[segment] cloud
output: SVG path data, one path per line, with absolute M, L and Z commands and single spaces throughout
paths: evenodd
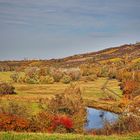
M 108 47 L 114 44 L 126 43 L 132 41 L 138 40 L 140 35 L 139 31 L 140 27 L 140 0 L 75 0 L 12 0 L 0 0 L 0 39 L 1 45 L 0 50 L 5 46 L 5 54 L 1 50 L 0 53 L 0 58 L 12 57 L 16 56 L 18 58 L 23 57 L 26 52 L 28 52 L 28 49 L 33 50 L 30 54 L 27 53 L 29 57 L 36 56 L 40 49 L 40 47 L 42 51 L 40 51 L 39 57 L 46 57 L 48 58 L 58 56 L 64 56 L 80 52 L 96 50 L 104 47 Z M 12 55 L 6 54 L 6 50 L 11 49 L 12 47 L 13 51 Z M 20 50 L 19 47 L 25 48 L 20 52 L 18 51 L 19 56 L 17 56 L 17 52 L 16 50 Z M 57 53 L 53 54 L 53 49 L 55 48 L 56 52 Z M 37 49 L 36 54 L 34 47 L 38 48 Z

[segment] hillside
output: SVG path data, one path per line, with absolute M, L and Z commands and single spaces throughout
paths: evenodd
M 99 62 L 105 60 L 117 59 L 116 58 L 119 60 L 123 59 L 126 55 L 129 55 L 129 58 L 127 59 L 133 60 L 139 58 L 140 58 L 140 44 L 138 43 L 134 44 L 132 44 L 128 45 L 128 44 L 117 47 L 105 49 L 100 51 L 88 53 L 77 55 L 72 56 L 65 58 L 64 59 L 64 63 L 67 64 L 75 64 L 73 63 L 78 64 L 85 63 L 86 61 L 91 62 Z
M 99 63 L 103 61 L 108 61 L 113 62 L 120 61 L 126 58 L 127 56 L 127 59 L 135 62 L 140 61 L 140 43 L 135 43 L 137 44 L 127 44 L 117 47 L 110 48 L 95 52 L 88 53 L 75 55 L 64 58 L 59 59 L 41 60 L 30 60 L 12 61 L 0 61 L 0 71 L 5 71 L 5 69 L 11 70 L 11 71 L 15 69 L 16 68 L 23 68 L 27 66 L 47 66 L 64 67 L 76 67 L 84 63 L 95 63 L 93 62 Z

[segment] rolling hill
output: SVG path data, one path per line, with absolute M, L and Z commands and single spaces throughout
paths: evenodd
M 13 70 L 16 68 L 23 68 L 29 66 L 46 66 L 63 67 L 76 67 L 80 65 L 88 62 L 89 63 L 95 63 L 93 62 L 99 63 L 105 61 L 115 62 L 120 61 L 127 58 L 127 59 L 135 62 L 139 62 L 140 60 L 140 44 L 139 42 L 135 44 L 126 44 L 121 46 L 115 47 L 110 48 L 102 50 L 96 52 L 92 52 L 88 53 L 75 55 L 59 59 L 41 60 L 30 60 L 12 61 L 0 61 L 0 71 L 5 71 L 5 69 L 12 70 Z

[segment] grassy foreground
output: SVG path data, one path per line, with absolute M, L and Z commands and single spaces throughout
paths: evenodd
M 54 134 L 32 133 L 21 133 L 7 132 L 3 132 L 1 133 L 0 134 L 0 140 L 140 140 L 140 134 L 134 134 L 126 136 L 119 136 L 115 135 L 111 136 L 100 136 L 84 135 L 68 134 Z

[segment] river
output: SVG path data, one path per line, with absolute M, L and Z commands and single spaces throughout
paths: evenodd
M 90 129 L 96 129 L 103 128 L 104 124 L 105 121 L 112 122 L 112 123 L 116 121 L 118 119 L 118 115 L 114 113 L 108 111 L 100 110 L 92 108 L 87 108 L 87 118 L 88 122 L 85 127 L 85 129 L 89 130 Z

